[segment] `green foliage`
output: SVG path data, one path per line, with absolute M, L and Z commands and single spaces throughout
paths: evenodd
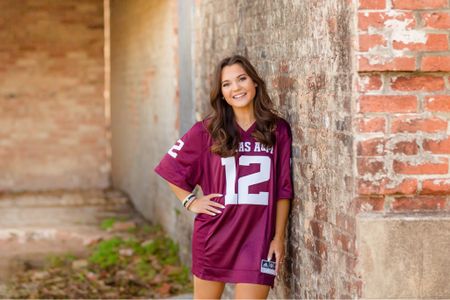
M 107 230 L 113 227 L 113 226 L 117 220 L 116 218 L 106 218 L 108 219 L 104 219 L 101 223 L 100 226 L 103 230 Z
M 114 237 L 108 240 L 101 241 L 97 246 L 92 255 L 89 257 L 89 261 L 93 263 L 98 265 L 103 268 L 107 268 L 118 264 L 120 259 L 119 252 L 120 246 L 125 242 L 119 237 Z

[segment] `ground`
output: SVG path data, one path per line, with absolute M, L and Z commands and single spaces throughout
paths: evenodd
M 59 191 L 37 193 L 5 194 L 0 195 L 0 245 L 2 249 L 0 259 L 0 298 L 82 298 L 86 299 L 103 298 L 159 298 L 182 294 L 189 298 L 192 288 L 189 269 L 181 264 L 178 258 L 178 246 L 166 236 L 161 228 L 144 220 L 132 207 L 125 195 L 115 190 Z

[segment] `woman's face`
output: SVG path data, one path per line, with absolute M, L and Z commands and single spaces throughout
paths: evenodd
M 243 67 L 237 63 L 230 66 L 226 66 L 222 69 L 221 76 L 221 91 L 227 103 L 234 109 L 244 109 L 252 107 L 254 98 L 256 93 L 256 87 L 257 85 L 245 71 Z

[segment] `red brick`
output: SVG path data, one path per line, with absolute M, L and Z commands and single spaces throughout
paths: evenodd
M 360 112 L 417 112 L 417 100 L 416 96 L 409 95 L 405 96 L 374 95 L 364 95 L 359 98 L 360 104 Z
M 405 194 L 415 194 L 417 190 L 417 179 L 405 179 L 397 184 L 389 179 L 385 178 L 380 180 L 366 180 L 360 179 L 358 182 L 358 194 L 363 195 L 382 195 Z
M 442 29 L 450 29 L 450 13 L 440 12 L 433 12 L 431 13 L 423 13 L 422 16 L 423 22 L 424 20 L 425 27 L 431 28 Z
M 393 164 L 393 168 L 396 173 L 401 174 L 415 174 L 419 175 L 424 174 L 448 174 L 448 158 L 440 158 L 438 163 L 432 162 L 416 164 L 413 164 L 409 162 L 405 162 L 396 160 L 394 160 Z
M 360 156 L 377 156 L 384 155 L 385 140 L 382 138 L 373 138 L 375 139 L 371 139 L 359 142 L 357 148 L 357 155 Z
M 372 196 L 368 197 L 356 197 L 352 202 L 350 206 L 350 209 L 352 213 L 356 214 L 362 211 L 382 211 L 384 208 L 384 197 L 380 196 Z
M 376 117 L 374 118 L 360 118 L 358 121 L 358 131 L 363 133 L 374 132 L 385 132 L 385 127 L 386 123 L 384 118 L 382 117 Z
M 423 143 L 423 148 L 425 151 L 429 151 L 435 154 L 450 154 L 450 137 L 446 137 L 448 138 L 441 140 L 437 140 L 425 139 Z
M 359 4 L 358 8 L 361 9 L 385 9 L 386 7 L 386 0 L 359 0 Z
M 337 212 L 336 215 L 336 225 L 340 230 L 351 233 L 355 233 L 356 229 L 356 226 L 355 217 L 347 213 Z
M 370 51 L 368 50 L 377 46 L 386 46 L 387 42 L 382 35 L 374 34 L 363 34 L 359 35 L 359 50 L 362 51 Z
M 395 198 L 392 203 L 391 207 L 393 211 L 415 211 L 436 210 L 442 210 L 446 208 L 446 199 L 443 197 L 429 197 L 417 196 L 415 197 L 401 197 Z
M 428 34 L 426 42 L 424 43 L 417 42 L 405 43 L 401 41 L 393 40 L 393 49 L 403 50 L 420 51 L 444 51 L 448 50 L 448 34 Z
M 438 71 L 449 72 L 450 70 L 450 56 L 427 56 L 422 58 L 421 67 L 419 68 L 423 71 Z
M 358 60 L 359 65 L 358 70 L 362 72 L 367 71 L 416 71 L 416 57 L 396 57 L 392 58 L 374 57 L 370 58 L 374 61 L 371 62 L 368 57 L 360 56 Z
M 381 29 L 386 27 L 384 22 L 393 20 L 402 21 L 409 21 L 405 28 L 406 29 L 413 29 L 416 24 L 413 14 L 409 12 L 405 12 L 399 13 L 394 16 L 388 14 L 384 12 L 358 12 L 358 26 L 359 30 L 363 31 L 367 31 L 369 27 Z
M 358 174 L 360 175 L 371 174 L 373 175 L 377 173 L 385 171 L 384 170 L 384 163 L 383 161 L 379 161 L 369 158 L 362 157 L 357 159 L 357 164 Z
M 421 194 L 450 194 L 450 178 L 440 178 L 436 179 L 428 179 L 423 181 Z
M 382 86 L 382 82 L 381 77 L 380 75 L 360 75 L 358 79 L 358 91 L 361 92 L 369 91 L 380 90 Z
M 419 147 L 417 144 L 418 143 L 414 140 L 415 141 L 402 141 L 395 144 L 393 151 L 394 154 L 415 155 L 418 153 Z
M 336 229 L 334 230 L 333 231 L 333 237 L 334 245 L 336 246 L 344 252 L 355 253 L 355 239 L 353 238 L 349 235 Z
M 394 133 L 403 132 L 407 132 L 414 133 L 419 131 L 424 132 L 432 133 L 441 132 L 446 132 L 447 130 L 448 122 L 445 120 L 437 118 L 432 118 L 428 119 L 424 118 L 417 118 L 399 117 L 393 119 L 392 123 L 391 132 Z
M 391 78 L 391 90 L 408 91 L 419 91 L 421 90 L 426 91 L 437 91 L 445 89 L 445 82 L 443 77 L 437 76 L 413 76 L 409 77 L 402 76 L 398 77 Z
M 432 95 L 434 96 L 429 96 L 425 97 L 425 109 L 429 111 L 440 112 L 450 112 L 450 95 Z
M 409 9 L 413 10 L 420 9 L 430 9 L 447 8 L 448 6 L 448 0 L 392 0 L 392 4 L 394 9 Z

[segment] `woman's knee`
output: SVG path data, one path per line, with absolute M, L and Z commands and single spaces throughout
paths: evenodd
M 205 280 L 197 277 L 194 274 L 194 299 L 220 299 L 224 289 L 224 283 L 222 282 Z

